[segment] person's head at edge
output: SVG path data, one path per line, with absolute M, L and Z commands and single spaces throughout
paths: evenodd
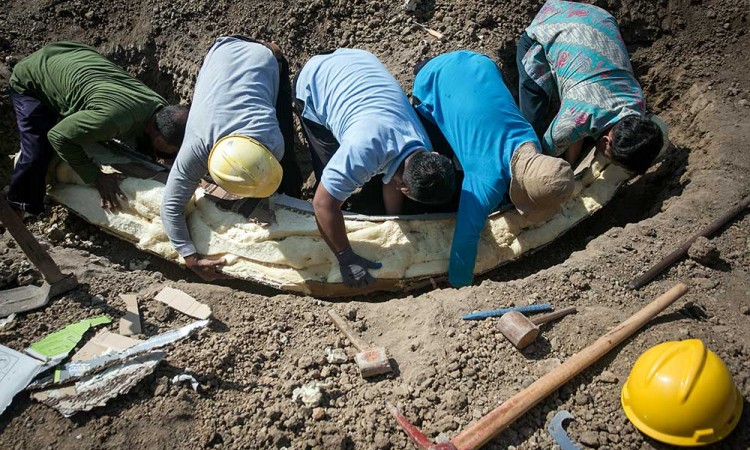
M 665 141 L 661 128 L 649 118 L 636 115 L 631 115 L 622 119 L 617 123 L 596 142 L 597 150 L 626 169 L 640 175 L 645 173 L 659 154 Z
M 445 203 L 451 200 L 454 194 L 455 186 L 455 169 L 452 162 L 446 157 L 435 152 L 420 150 L 408 156 L 394 176 L 398 189 L 407 197 L 417 202 L 436 205 Z
M 159 109 L 149 121 L 146 125 L 145 132 L 150 139 L 155 153 L 157 157 L 166 160 L 172 160 L 176 157 L 183 140 L 190 107 L 182 105 L 169 105 Z

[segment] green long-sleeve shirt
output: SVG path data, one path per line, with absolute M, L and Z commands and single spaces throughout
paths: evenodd
M 118 137 L 143 133 L 146 123 L 159 108 L 166 105 L 166 101 L 152 90 L 88 46 L 71 42 L 59 42 L 50 44 L 24 59 L 15 66 L 10 81 L 11 88 L 20 94 L 32 96 L 60 115 L 61 119 L 48 133 L 49 142 L 62 159 L 68 162 L 87 184 L 97 179 L 99 169 L 87 156 L 83 150 L 82 145 Z

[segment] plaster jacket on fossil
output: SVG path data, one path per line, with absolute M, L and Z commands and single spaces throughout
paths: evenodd
M 199 254 L 226 258 L 228 263 L 222 271 L 233 277 L 257 282 L 287 291 L 322 296 L 352 295 L 379 290 L 402 290 L 426 284 L 432 278 L 446 276 L 455 219 L 450 215 L 434 215 L 378 217 L 345 214 L 347 232 L 354 251 L 365 257 L 382 263 L 382 268 L 372 272 L 379 282 L 363 291 L 343 286 L 336 258 L 319 235 L 310 203 L 284 196 L 273 196 L 269 202 L 276 219 L 267 224 L 250 221 L 242 215 L 222 209 L 199 187 L 186 210 L 188 227 Z M 563 205 L 562 211 L 544 224 L 532 225 L 512 209 L 492 214 L 482 233 L 478 248 L 475 274 L 484 273 L 549 243 L 598 210 L 612 198 L 618 187 L 629 175 L 603 158 L 595 157 L 577 176 L 575 196 Z M 135 244 L 139 248 L 173 261 L 181 260 L 167 238 L 159 214 L 164 185 L 161 181 L 128 176 L 120 186 L 128 199 L 121 212 L 111 213 L 101 208 L 98 192 L 92 187 L 84 185 L 68 165 L 62 161 L 56 167 L 51 196 L 91 223 Z M 137 163 L 134 159 L 97 146 L 87 151 L 106 172 L 121 164 Z

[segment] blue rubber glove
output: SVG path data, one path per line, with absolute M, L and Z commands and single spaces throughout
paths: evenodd
M 382 267 L 381 263 L 371 261 L 354 253 L 350 246 L 348 249 L 336 255 L 340 266 L 340 271 L 344 284 L 349 287 L 363 287 L 375 283 L 375 278 L 369 273 L 367 269 L 378 269 Z

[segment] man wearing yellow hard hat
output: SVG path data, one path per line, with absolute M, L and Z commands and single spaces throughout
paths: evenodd
M 455 171 L 450 159 L 431 151 L 433 146 L 401 87 L 376 56 L 362 50 L 340 49 L 333 52 L 313 57 L 301 70 L 295 83 L 296 109 L 301 118 L 304 132 L 310 144 L 314 170 L 319 183 L 313 201 L 318 228 L 323 238 L 338 259 L 342 280 L 347 286 L 364 286 L 375 282 L 368 269 L 378 269 L 381 265 L 355 253 L 349 242 L 341 209 L 343 202 L 375 175 L 383 174 L 383 196 L 387 214 L 397 213 L 405 196 L 423 203 L 445 203 L 454 195 Z
M 184 140 L 177 158 L 170 172 L 164 193 L 161 217 L 168 237 L 189 268 L 208 281 L 223 277 L 217 270 L 226 262 L 222 259 L 209 259 L 200 256 L 193 243 L 185 220 L 184 211 L 201 179 L 208 173 L 217 184 L 229 193 L 244 197 L 266 198 L 278 190 L 297 196 L 301 185 L 301 175 L 294 159 L 293 142 L 293 125 L 291 113 L 291 88 L 288 72 L 288 64 L 275 44 L 263 44 L 240 37 L 221 37 L 216 40 L 206 56 L 198 76 Z

